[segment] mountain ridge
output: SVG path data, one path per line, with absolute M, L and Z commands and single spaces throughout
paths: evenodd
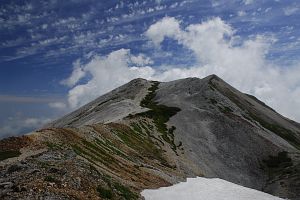
M 300 187 L 300 175 L 298 170 L 300 165 L 300 131 L 299 124 L 285 118 L 258 100 L 240 92 L 215 75 L 201 79 L 189 78 L 166 82 L 148 81 L 144 79 L 136 79 L 96 99 L 73 112 L 49 124 L 42 129 L 17 139 L 12 138 L 0 141 L 0 153 L 15 152 L 13 157 L 0 161 L 1 172 L 0 180 L 12 183 L 0 194 L 5 200 L 28 195 L 32 198 L 46 196 L 50 198 L 81 199 L 93 198 L 130 199 L 140 199 L 140 190 L 176 184 L 188 177 L 200 176 L 221 178 L 234 183 L 267 192 L 277 196 L 293 199 L 299 199 Z M 24 177 L 32 180 L 29 186 Z M 39 170 L 32 174 L 31 168 Z M 34 192 L 28 188 L 37 188 Z

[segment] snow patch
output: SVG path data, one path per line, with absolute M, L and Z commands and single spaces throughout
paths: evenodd
M 198 177 L 196 178 L 188 178 L 186 182 L 183 182 L 169 187 L 165 187 L 157 189 L 152 190 L 152 189 L 142 191 L 141 195 L 147 200 L 183 200 L 181 199 L 190 200 L 256 200 L 281 200 L 281 198 L 276 197 L 266 193 L 256 190 L 244 187 L 218 178 L 206 178 Z

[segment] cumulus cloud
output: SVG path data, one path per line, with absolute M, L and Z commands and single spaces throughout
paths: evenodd
M 146 36 L 150 38 L 151 38 L 155 45 L 158 45 L 163 41 L 164 37 L 174 37 L 181 33 L 180 28 L 178 21 L 174 18 L 165 17 L 164 20 L 159 21 L 153 25 L 150 26 L 146 33 Z
M 169 79 L 172 77 L 177 78 L 178 75 L 204 77 L 210 74 L 217 74 L 235 87 L 244 92 L 253 94 L 269 104 L 281 113 L 294 119 L 300 120 L 300 115 L 298 111 L 300 107 L 299 99 L 300 95 L 299 91 L 300 87 L 300 65 L 281 67 L 275 65 L 266 59 L 266 56 L 270 47 L 275 40 L 274 38 L 259 35 L 251 39 L 245 40 L 241 42 L 237 40 L 233 27 L 223 21 L 219 18 L 214 18 L 200 24 L 193 24 L 183 29 L 178 30 L 180 23 L 177 19 L 167 17 L 152 25 L 149 29 L 154 30 L 158 27 L 162 27 L 170 21 L 173 23 L 174 30 L 177 34 L 169 34 L 173 30 L 168 30 L 164 33 L 163 28 L 158 32 L 161 42 L 166 37 L 170 37 L 176 40 L 187 48 L 193 51 L 198 61 L 193 67 L 182 69 L 172 69 L 159 75 L 163 79 Z M 151 35 L 145 33 L 157 45 L 157 38 L 155 32 L 152 32 Z
M 131 54 L 130 59 L 133 64 L 138 64 L 136 65 L 142 66 L 146 65 L 153 64 L 153 62 L 148 56 L 147 58 L 144 54 L 140 54 L 136 56 L 132 55 Z
M 118 86 L 123 84 L 136 77 L 165 81 L 188 77 L 197 77 L 202 78 L 211 74 L 216 74 L 232 85 L 240 90 L 254 95 L 261 99 L 281 113 L 289 117 L 300 121 L 300 87 L 300 64 L 286 67 L 280 67 L 275 65 L 265 58 L 272 43 L 276 41 L 273 37 L 258 35 L 252 38 L 242 40 L 236 35 L 233 27 L 219 18 L 213 18 L 198 24 L 192 24 L 186 27 L 182 27 L 180 21 L 171 17 L 166 17 L 149 27 L 145 34 L 158 48 L 166 37 L 171 38 L 188 49 L 192 51 L 196 59 L 196 63 L 190 66 L 182 67 L 164 68 L 161 66 L 152 67 L 153 63 L 147 61 L 139 62 L 133 60 L 152 60 L 142 56 L 138 59 L 135 59 L 136 56 L 131 54 L 129 50 L 123 49 L 115 51 L 106 56 L 96 56 L 88 63 L 80 67 L 85 76 L 91 76 L 88 82 L 81 84 L 78 83 L 79 79 L 72 77 L 75 72 L 68 79 L 75 79 L 73 86 L 69 92 L 69 103 L 73 109 L 79 106 Z
M 61 81 L 61 84 L 71 87 L 75 85 L 79 80 L 85 76 L 85 72 L 82 68 L 79 60 L 78 60 L 73 63 L 73 69 L 72 73 L 69 78 L 66 79 Z
M 153 62 L 148 58 L 143 55 L 139 55 L 135 56 L 130 53 L 130 50 L 126 49 L 121 49 L 116 51 L 115 51 L 106 56 L 94 56 L 91 61 L 86 64 L 81 66 L 80 73 L 91 77 L 89 81 L 83 84 L 78 84 L 69 91 L 68 97 L 68 101 L 71 107 L 75 108 L 97 97 L 102 94 L 135 78 L 140 77 L 144 77 L 150 79 L 153 75 L 155 70 L 145 64 Z M 76 84 L 83 76 L 78 76 L 78 72 L 74 72 L 79 68 L 75 67 L 71 75 L 66 82 L 71 82 L 70 86 Z

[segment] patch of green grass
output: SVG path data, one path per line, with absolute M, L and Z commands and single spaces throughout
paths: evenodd
M 152 142 L 149 138 L 144 138 L 137 134 L 135 134 L 133 130 L 128 127 L 128 128 L 123 129 L 117 128 L 119 129 L 116 129 L 118 137 L 119 137 L 123 140 L 126 145 L 135 150 L 138 152 L 139 152 L 148 157 L 153 157 L 160 158 L 161 156 L 160 148 L 159 150 Z
M 170 144 L 172 149 L 176 152 L 176 146 L 174 143 L 174 137 L 173 133 L 175 129 L 174 128 L 168 129 L 166 124 L 172 116 L 173 116 L 178 113 L 182 109 L 175 107 L 170 107 L 163 105 L 161 105 L 154 101 L 155 95 L 156 95 L 156 91 L 158 88 L 159 82 L 154 82 L 152 86 L 149 88 L 149 92 L 141 102 L 141 106 L 144 107 L 148 108 L 151 110 L 141 113 L 138 114 L 138 115 L 146 117 L 153 119 L 154 124 L 156 125 L 157 129 L 161 134 L 162 132 L 162 137 L 166 142 Z
M 182 146 L 182 142 L 180 141 L 177 147 L 180 148 Z
M 153 102 L 153 98 L 154 100 L 156 93 L 157 88 L 158 90 L 159 82 L 155 81 L 154 81 L 152 86 L 148 89 L 149 92 L 141 102 L 140 104 L 142 107 L 146 107 L 148 108 L 152 106 L 155 106 L 155 102 Z
M 231 113 L 234 111 L 232 109 L 226 106 L 223 107 L 219 106 L 218 105 L 219 110 L 224 113 L 226 114 L 227 113 Z
M 95 144 L 86 140 L 83 140 L 82 142 L 84 145 L 85 149 L 89 151 L 93 156 L 98 158 L 99 161 L 100 159 L 102 163 L 111 164 L 115 162 L 115 158 L 110 154 L 106 151 Z
M 178 155 L 176 151 L 177 147 L 175 143 L 174 134 L 174 130 L 175 132 L 176 128 L 177 127 L 173 126 L 169 129 L 168 130 L 168 134 L 170 141 L 170 143 L 173 145 L 171 146 L 172 150 L 177 154 L 175 155 Z
M 129 147 L 140 153 L 144 156 L 150 158 L 158 160 L 163 165 L 167 167 L 174 168 L 174 167 L 169 165 L 165 158 L 163 156 L 163 150 L 159 146 L 159 144 L 155 144 L 151 138 L 160 142 L 164 145 L 164 143 L 159 139 L 158 139 L 151 134 L 154 128 L 151 124 L 149 124 L 144 120 L 140 120 L 139 122 L 130 124 L 131 128 L 124 125 L 112 124 L 113 130 L 120 139 Z M 149 92 L 141 102 L 140 106 L 149 108 L 151 110 L 133 115 L 128 116 L 128 118 L 133 118 L 137 116 L 145 117 L 152 119 L 154 124 L 158 131 L 162 134 L 161 137 L 169 144 L 177 155 L 176 148 L 177 148 L 174 142 L 174 133 L 173 133 L 176 128 L 174 126 L 169 129 L 166 124 L 173 115 L 174 115 L 181 110 L 176 107 L 169 107 L 164 105 L 160 105 L 156 102 L 154 100 L 156 94 L 156 90 L 158 89 L 159 82 L 153 82 L 152 86 L 149 88 Z
M 248 120 L 252 122 L 254 120 L 248 116 L 244 114 L 242 114 L 243 117 Z
M 85 153 L 78 145 L 73 145 L 72 148 L 77 155 L 81 155 Z
M 62 145 L 61 144 L 57 144 L 49 142 L 46 142 L 47 147 L 51 150 L 58 150 L 62 149 Z
M 93 148 L 89 146 L 85 146 L 73 145 L 72 147 L 75 153 L 85 158 L 91 162 L 95 164 L 98 162 L 102 163 L 108 166 L 114 162 L 114 160 L 112 159 L 110 159 L 102 155 L 98 152 L 93 149 Z
M 98 186 L 97 189 L 96 189 L 100 197 L 106 199 L 112 199 L 113 195 L 113 193 L 111 189 L 107 189 L 101 186 Z
M 120 196 L 124 197 L 127 200 L 133 200 L 138 199 L 138 195 L 133 192 L 127 187 L 123 185 L 122 185 L 119 183 L 114 183 L 114 185 L 113 185 L 116 190 L 120 192 Z
M 105 139 L 105 142 L 97 138 L 95 138 L 95 141 L 98 147 L 102 148 L 109 152 L 109 153 L 117 155 L 127 160 L 131 160 L 131 161 L 133 160 L 129 157 L 127 155 L 117 148 L 116 148 L 114 144 L 107 139 Z
M 209 98 L 211 99 L 209 99 L 212 104 L 215 105 L 218 103 L 215 99 Z
M 22 154 L 19 152 L 21 151 L 12 150 L 9 150 L 5 151 L 0 151 L 0 161 L 5 160 L 9 158 L 17 157 Z
M 152 135 L 151 134 L 150 129 L 149 131 L 148 125 L 143 122 L 140 123 L 141 128 L 145 131 L 148 136 Z
M 214 91 L 215 91 L 215 88 L 213 86 L 209 85 L 209 88 Z
M 135 133 L 135 131 L 131 128 L 125 125 L 115 124 L 110 124 L 113 128 L 114 133 L 129 147 L 139 153 L 139 155 L 152 159 L 158 160 L 161 164 L 167 167 L 171 167 L 163 156 L 163 151 L 157 146 L 155 144 L 151 139 L 151 137 L 144 137 L 139 134 Z
M 279 152 L 277 156 L 269 156 L 269 159 L 265 160 L 262 161 L 267 165 L 267 167 L 271 168 L 275 168 L 291 166 L 293 165 L 291 158 L 288 157 L 288 153 L 285 151 L 281 152 Z
M 54 183 L 58 183 L 59 181 L 55 178 L 49 175 L 45 177 L 44 180 L 45 181 Z
M 105 174 L 103 174 L 102 179 L 105 183 L 105 186 L 101 185 L 103 186 L 98 185 L 96 189 L 100 197 L 104 199 L 116 199 L 135 200 L 139 198 L 139 195 L 134 192 L 128 187 L 118 182 L 115 182 L 109 175 Z
M 167 134 L 168 128 L 167 130 L 167 126 L 165 123 L 169 121 L 170 118 L 180 111 L 180 109 L 175 107 L 170 107 L 163 105 L 157 105 L 150 110 L 140 114 L 153 119 L 155 124 L 158 129 L 159 132 Z
M 163 141 L 151 134 L 151 131 L 153 131 L 153 126 L 150 124 L 143 122 L 140 123 L 141 126 L 145 131 L 148 136 L 148 137 L 152 138 L 152 139 L 157 141 L 158 142 L 162 145 L 164 145 Z
M 262 166 L 264 170 L 268 173 L 269 181 L 271 181 L 275 179 L 278 179 L 278 177 L 283 177 L 290 176 L 291 170 L 292 169 L 296 169 L 297 167 L 298 166 L 293 166 L 292 158 L 288 157 L 288 153 L 285 151 L 282 152 L 280 152 L 275 156 L 269 156 L 269 158 L 264 160 L 263 159 L 263 164 Z
M 136 133 L 141 134 L 139 135 L 144 135 L 143 132 L 143 131 L 139 124 L 137 123 L 131 123 L 130 125 Z

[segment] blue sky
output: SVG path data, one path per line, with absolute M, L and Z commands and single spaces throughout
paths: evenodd
M 24 133 L 36 128 L 70 111 L 100 95 L 136 77 L 141 77 L 165 81 L 190 76 L 204 77 L 210 73 L 215 73 L 240 90 L 253 94 L 267 103 L 284 115 L 300 122 L 300 115 L 295 110 L 300 103 L 297 99 L 300 95 L 299 83 L 300 63 L 300 2 L 296 0 L 212 0 L 208 1 L 196 0 L 177 1 L 173 0 L 131 1 L 119 0 L 99 1 L 95 0 L 45 1 L 32 0 L 26 1 L 13 1 L 1 0 L 0 8 L 0 137 Z M 287 103 L 282 96 L 291 100 Z M 249 81 L 244 80 L 249 76 Z

